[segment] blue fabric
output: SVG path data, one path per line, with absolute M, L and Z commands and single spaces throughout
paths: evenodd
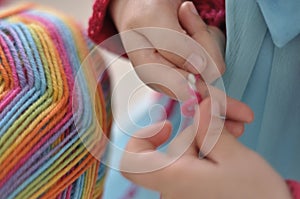
M 240 139 L 244 144 L 253 149 L 255 149 L 258 142 L 259 134 L 259 130 L 261 127 L 263 116 L 264 109 L 268 86 L 270 73 L 272 64 L 273 53 L 273 45 L 269 32 L 266 35 L 261 49 L 256 63 L 243 96 L 242 101 L 249 105 L 255 114 L 255 119 L 251 125 L 247 125 L 244 134 Z
M 294 38 L 300 33 L 300 1 L 294 0 L 257 0 L 260 7 L 265 20 L 274 42 L 278 47 L 282 47 Z
M 286 1 L 290 7 L 290 10 L 282 3 L 259 0 L 260 5 L 254 0 L 229 0 L 226 2 L 227 10 L 227 47 L 226 56 L 227 70 L 224 79 L 228 94 L 247 103 L 254 111 L 256 119 L 253 124 L 247 126 L 246 130 L 240 141 L 263 156 L 284 178 L 300 180 L 300 80 L 300 36 L 293 26 L 284 26 L 286 30 L 281 30 L 280 37 L 274 39 L 275 29 L 272 28 L 277 21 L 267 22 L 272 17 L 270 13 L 266 12 L 268 6 L 273 9 L 275 3 L 277 7 L 276 15 L 288 21 L 287 24 L 294 24 L 299 23 L 299 19 L 293 18 L 294 14 L 286 14 L 294 11 L 293 5 L 296 7 L 298 1 Z M 285 41 L 280 47 L 276 44 L 276 40 Z M 285 32 L 293 32 L 293 34 L 282 34 Z M 284 20 L 277 23 L 284 23 Z

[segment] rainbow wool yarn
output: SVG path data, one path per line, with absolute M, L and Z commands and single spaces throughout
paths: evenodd
M 93 68 L 78 73 L 82 62 L 94 46 L 88 39 L 81 28 L 70 19 L 54 11 L 29 5 L 25 5 L 12 9 L 8 9 L 0 13 L 0 160 L 0 199 L 17 198 L 21 199 L 44 198 L 101 198 L 105 168 L 88 150 L 93 150 L 95 154 L 102 155 L 105 143 L 101 138 L 102 134 L 96 139 L 92 136 L 97 129 L 97 125 L 101 127 L 105 135 L 108 135 L 110 123 L 108 111 L 109 103 L 109 80 L 106 73 L 102 76 L 94 93 L 90 92 L 89 80 L 93 78 Z M 94 107 L 91 102 L 92 98 L 96 102 Z M 87 151 L 86 144 L 90 145 Z

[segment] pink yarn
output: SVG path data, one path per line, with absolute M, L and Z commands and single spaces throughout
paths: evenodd
M 297 182 L 292 180 L 288 180 L 286 181 L 289 187 L 291 192 L 294 199 L 300 199 L 300 183 Z
M 107 8 L 109 4 L 110 0 L 96 0 L 93 7 L 93 14 L 89 20 L 89 24 L 88 33 L 91 39 L 97 43 L 100 43 L 110 36 L 111 36 L 117 33 L 117 31 L 109 15 L 107 15 Z M 225 33 L 225 0 L 193 0 L 193 2 L 203 20 L 209 25 L 215 26 L 220 28 Z
M 199 14 L 204 20 L 207 24 L 218 27 L 223 30 L 224 33 L 225 31 L 225 1 L 223 0 L 196 0 L 198 1 L 194 1 L 195 6 L 197 9 L 199 13 Z
M 40 142 L 31 149 L 17 164 L 5 177 L 5 178 L 0 181 L 0 186 L 2 186 L 6 181 L 8 179 L 31 157 L 34 153 L 36 153 L 41 146 L 43 144 L 56 132 L 72 117 L 72 109 L 71 104 L 67 104 L 69 105 L 68 109 L 70 110 L 66 113 L 66 115 L 61 122 L 56 125 L 46 136 L 42 138 Z M 67 58 L 65 50 L 62 49 L 60 45 L 56 45 L 56 48 L 63 59 L 62 62 L 63 62 L 65 66 L 69 66 L 70 64 Z M 65 67 L 65 72 L 69 74 L 68 76 L 69 78 L 68 79 L 69 87 L 71 91 L 70 93 L 71 93 L 74 86 L 74 81 L 72 78 L 72 72 L 69 67 Z M 42 18 L 40 18 L 28 15 L 23 14 L 23 17 L 26 17 L 36 19 L 44 22 L 45 26 L 51 27 L 52 25 Z M 51 34 L 53 38 L 57 38 L 56 39 L 59 44 L 64 43 L 60 40 L 62 39 L 56 35 L 60 34 L 58 32 L 50 31 L 49 33 Z M 3 99 L 3 105 L 5 101 L 6 102 L 9 103 L 10 101 L 10 97 L 7 97 L 4 101 Z M 70 95 L 70 100 L 72 100 L 72 95 Z M 0 105 L 0 111 L 1 109 L 2 102 Z
M 16 71 L 15 62 L 14 64 L 13 58 L 8 47 L 6 43 L 3 39 L 4 38 L 0 37 L 0 41 L 3 46 L 5 54 L 7 55 L 9 64 L 10 64 L 12 72 L 12 75 L 14 80 L 13 85 L 14 83 L 14 89 L 13 89 L 9 91 L 1 102 L 0 105 L 0 112 L 10 103 L 21 90 L 18 77 Z M 1 2 L 1 0 L 0 0 L 0 4 Z

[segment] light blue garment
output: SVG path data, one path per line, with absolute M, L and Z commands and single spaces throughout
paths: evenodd
M 228 94 L 249 104 L 254 111 L 256 117 L 255 122 L 247 127 L 245 132 L 240 140 L 246 145 L 255 150 L 260 154 L 285 178 L 295 179 L 300 181 L 300 69 L 300 12 L 299 14 L 300 6 L 299 1 L 293 0 L 284 1 L 282 0 L 253 0 L 228 0 L 226 4 L 227 8 L 227 49 L 226 54 L 227 70 L 224 79 Z M 280 16 L 282 20 L 275 20 L 279 18 Z
M 254 111 L 255 115 L 255 121 L 251 124 L 247 126 L 244 134 L 240 139 L 240 141 L 260 154 L 285 178 L 294 179 L 300 181 L 300 38 L 299 34 L 300 30 L 300 1 L 296 0 L 227 0 L 226 5 L 227 42 L 226 51 L 226 57 L 227 71 L 224 76 L 224 80 L 227 92 L 231 96 L 241 100 L 248 104 Z M 106 185 L 104 199 L 123 199 L 122 197 L 130 185 L 117 171 L 110 171 Z M 139 187 L 137 195 L 133 199 L 158 199 L 159 195 Z M 177 124 L 180 121 L 178 117 L 180 114 L 175 113 L 172 119 L 173 124 Z M 123 136 L 120 141 L 122 145 L 126 144 L 127 139 Z

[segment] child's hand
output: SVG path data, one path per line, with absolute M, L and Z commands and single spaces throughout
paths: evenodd
M 184 2 L 183 5 L 181 0 L 113 0 L 110 8 L 111 14 L 117 27 L 120 32 L 131 30 L 130 34 L 121 38 L 126 50 L 136 47 L 141 49 L 127 53 L 141 80 L 156 90 L 161 91 L 170 96 L 183 101 L 187 100 L 190 96 L 187 83 L 183 83 L 182 79 L 187 79 L 188 73 L 201 74 L 208 83 L 212 82 L 219 77 L 225 70 L 225 64 L 223 59 L 225 38 L 223 34 L 219 29 L 206 25 L 198 14 L 192 2 Z M 147 27 L 156 27 L 155 31 L 148 29 L 138 29 Z M 209 57 L 198 44 L 199 44 L 209 53 Z M 146 67 L 137 67 L 142 65 Z
M 205 99 L 200 105 L 199 110 L 196 115 L 194 124 L 183 132 L 173 141 L 167 154 L 156 151 L 156 148 L 162 144 L 168 139 L 171 129 L 170 123 L 161 124 L 157 124 L 142 130 L 135 135 L 138 136 L 149 137 L 143 139 L 133 138 L 129 143 L 126 150 L 134 154 L 125 153 L 122 162 L 123 175 L 132 181 L 142 186 L 161 192 L 163 199 L 180 199 L 184 198 L 193 199 L 205 198 L 214 199 L 226 198 L 235 199 L 266 199 L 270 198 L 275 199 L 290 199 L 291 195 L 284 181 L 259 155 L 245 147 L 234 138 L 227 130 L 223 130 L 217 142 L 214 147 L 204 159 L 199 159 L 198 154 L 200 149 L 211 119 L 219 119 L 210 115 L 211 108 L 209 99 Z M 176 157 L 184 147 L 182 147 L 193 134 L 194 129 L 197 131 L 196 139 L 185 152 L 181 157 Z M 216 128 L 212 128 L 207 134 L 213 136 L 216 134 Z M 153 131 L 159 132 L 153 136 Z

